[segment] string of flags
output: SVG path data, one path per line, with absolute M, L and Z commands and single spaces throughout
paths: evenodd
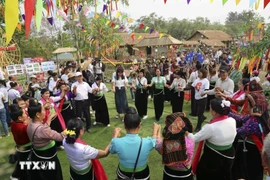
M 161 38 L 165 35 L 155 30 L 155 29 L 145 25 L 145 24 L 135 21 L 131 18 L 129 18 L 126 14 L 122 14 L 118 9 L 118 0 L 108 0 L 108 2 L 102 6 L 103 1 L 99 2 L 99 0 L 95 0 L 94 8 L 86 4 L 80 4 L 78 0 L 71 1 L 67 0 L 24 0 L 24 12 L 19 12 L 19 0 L 7 0 L 4 5 L 0 3 L 0 5 L 5 6 L 5 24 L 0 24 L 5 28 L 6 32 L 6 45 L 10 42 L 14 33 L 15 29 L 22 30 L 22 25 L 24 22 L 25 28 L 26 38 L 28 38 L 30 34 L 32 23 L 36 26 L 37 31 L 39 32 L 43 21 L 41 20 L 46 19 L 51 26 L 53 26 L 55 22 L 55 19 L 59 18 L 68 22 L 70 21 L 71 16 L 75 21 L 79 21 L 79 13 L 82 12 L 88 18 L 99 18 L 100 16 L 97 12 L 97 6 L 101 5 L 102 9 L 101 13 L 109 15 L 115 14 L 114 18 L 125 21 L 125 25 L 114 22 L 107 21 L 106 24 L 112 28 L 117 29 L 123 32 L 127 32 L 131 36 L 132 40 L 139 39 L 143 38 L 135 34 L 130 28 L 131 26 L 136 27 L 143 31 Z M 249 5 L 254 6 L 257 11 L 262 1 L 264 9 L 270 2 L 270 0 L 249 0 Z M 229 0 L 209 0 L 211 4 L 215 1 L 221 1 L 224 6 Z M 234 0 L 237 6 L 242 0 Z M 187 4 L 193 3 L 193 0 L 187 0 Z M 84 27 L 77 23 L 76 27 Z M 169 0 L 163 0 L 165 5 Z M 86 32 L 86 30 L 82 28 L 82 32 Z M 259 36 L 261 35 L 261 31 L 259 31 Z

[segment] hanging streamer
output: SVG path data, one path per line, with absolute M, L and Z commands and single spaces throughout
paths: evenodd
M 258 0 L 255 4 L 255 9 L 258 10 L 260 4 L 260 0 Z
M 42 0 L 37 0 L 36 3 L 36 11 L 35 16 L 36 24 L 37 32 L 40 32 L 40 29 L 42 17 L 43 4 Z
M 222 4 L 225 5 L 226 4 L 228 0 L 222 0 Z
M 19 7 L 18 0 L 7 0 L 5 6 L 5 12 L 6 34 L 6 45 L 8 45 L 11 40 L 15 30 L 18 25 L 19 18 L 18 17 L 19 11 Z
M 239 4 L 241 0 L 236 0 L 236 6 Z
M 256 1 L 257 0 L 249 0 L 249 6 L 252 6 Z
M 30 33 L 31 23 L 34 11 L 35 6 L 35 2 L 37 1 L 34 0 L 25 0 L 24 4 L 25 12 L 25 24 L 26 38 L 28 38 Z M 17 21 L 16 24 L 18 23 Z
M 187 4 L 189 4 L 191 0 L 187 0 Z
M 264 8 L 266 8 L 266 7 L 270 2 L 270 0 L 264 0 Z

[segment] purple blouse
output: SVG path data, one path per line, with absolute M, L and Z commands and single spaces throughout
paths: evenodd
M 69 101 L 73 98 L 75 97 L 74 94 L 70 91 L 66 93 L 65 97 L 65 101 Z M 55 95 L 58 96 L 62 95 L 61 94 L 61 92 L 59 92 Z
M 237 133 L 244 136 L 248 137 L 252 135 L 255 135 L 261 138 L 261 130 L 260 132 L 259 124 L 256 118 L 257 117 L 255 117 L 251 115 L 241 115 L 233 113 L 230 113 L 229 116 L 235 119 L 237 123 L 242 123 L 243 125 L 239 128 L 237 128 Z

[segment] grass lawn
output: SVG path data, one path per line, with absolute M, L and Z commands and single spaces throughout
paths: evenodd
M 111 127 L 105 127 L 102 125 L 92 126 L 92 131 L 90 134 L 86 133 L 83 138 L 88 144 L 96 148 L 104 149 L 110 141 L 112 136 L 113 129 L 116 127 L 122 127 L 122 137 L 125 133 L 124 127 L 122 121 L 115 119 L 116 114 L 116 110 L 114 100 L 114 93 L 110 92 L 106 94 L 106 98 L 109 109 L 110 119 L 111 123 Z M 12 135 L 11 136 L 0 139 L 0 180 L 8 180 L 10 175 L 13 170 L 13 166 L 8 164 L 8 154 L 14 151 L 14 146 L 15 146 Z M 148 162 L 150 169 L 151 179 L 156 180 L 162 179 L 163 169 L 162 160 L 160 155 L 154 150 L 150 154 Z M 153 123 L 156 122 L 154 118 L 154 114 L 153 101 L 149 100 L 148 105 L 148 119 L 142 121 L 142 125 L 140 130 L 139 135 L 145 137 L 152 135 L 152 131 Z M 117 155 L 110 155 L 105 158 L 100 160 L 108 176 L 109 180 L 114 180 L 116 176 L 116 170 L 119 162 Z M 65 180 L 69 180 L 69 162 L 65 153 L 65 151 L 58 151 L 58 157 L 61 163 L 63 175 Z M 162 118 L 158 123 L 164 127 L 164 120 L 166 116 L 172 112 L 170 103 L 165 102 L 165 107 Z M 187 102 L 185 99 L 184 106 L 184 112 L 188 115 L 190 112 L 190 103 L 185 103 Z M 134 106 L 134 102 L 131 100 L 129 91 L 127 91 L 129 106 Z M 191 116 L 190 119 L 195 125 L 197 121 L 197 119 Z M 209 112 L 204 114 L 208 117 L 207 122 L 210 118 Z M 94 119 L 92 116 L 92 123 Z M 0 132 L 3 132 L 2 128 Z

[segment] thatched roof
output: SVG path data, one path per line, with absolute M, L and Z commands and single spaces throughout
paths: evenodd
M 219 40 L 214 40 L 216 39 L 211 40 L 207 39 L 202 39 L 201 42 L 207 46 L 216 47 L 225 47 L 226 45 Z
M 182 44 L 182 41 L 180 41 L 176 39 L 171 36 L 167 35 L 164 36 L 160 38 L 161 37 L 147 37 L 143 38 L 140 42 L 137 42 L 139 43 L 135 45 L 138 47 L 155 46 L 161 46 L 174 45 L 178 45 Z
M 70 47 L 67 47 L 63 48 L 59 48 L 54 51 L 53 54 L 58 54 L 71 52 L 75 52 L 78 50 L 75 48 Z
M 198 33 L 199 33 L 204 36 L 204 38 L 208 39 L 212 39 L 210 40 L 214 39 L 222 41 L 231 41 L 232 39 L 232 37 L 228 34 L 220 30 L 199 30 L 195 32 L 188 40 L 192 38 L 192 37 Z
M 155 36 L 148 33 L 135 33 L 135 35 L 134 42 L 132 39 L 130 34 L 126 33 L 115 33 L 118 37 L 119 35 L 121 39 L 120 42 L 120 46 L 132 45 L 136 45 L 139 42 L 145 37 L 146 37 L 150 36 L 148 37 Z M 140 36 L 142 36 L 142 38 L 140 39 L 137 38 Z
M 199 42 L 197 41 L 182 41 L 183 45 L 186 46 L 194 46 L 199 45 Z

